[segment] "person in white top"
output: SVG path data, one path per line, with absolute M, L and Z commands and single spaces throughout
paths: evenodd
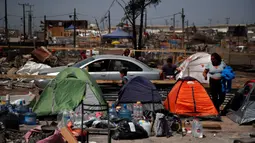
M 209 83 L 210 87 L 210 91 L 212 98 L 212 100 L 217 110 L 219 111 L 220 109 L 221 104 L 224 102 L 225 98 L 225 94 L 226 93 L 222 92 L 221 74 L 224 69 L 226 66 L 226 65 L 223 61 L 219 54 L 215 53 L 211 54 L 211 61 L 208 65 L 207 64 L 203 73 L 205 80 L 207 80 L 207 76 L 208 72 L 210 76 Z

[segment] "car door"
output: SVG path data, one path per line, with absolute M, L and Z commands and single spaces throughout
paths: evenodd
M 120 74 L 119 72 L 122 68 L 126 68 L 128 71 L 128 76 L 142 76 L 143 74 L 143 69 L 137 65 L 135 63 L 124 60 L 121 60 L 117 59 L 115 60 L 111 60 L 110 63 L 108 74 L 109 80 L 121 80 Z
M 95 80 L 108 80 L 108 71 L 110 60 L 104 59 L 102 60 L 98 60 L 91 63 L 87 66 L 85 67 L 87 71 L 88 71 L 91 76 L 95 78 Z

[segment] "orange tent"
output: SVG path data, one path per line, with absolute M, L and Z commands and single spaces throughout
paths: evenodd
M 190 77 L 186 77 L 186 78 L 178 80 L 168 95 L 165 101 L 164 102 L 164 108 L 175 114 L 187 116 L 204 117 L 208 117 L 217 116 L 218 112 L 202 84 L 198 81 L 195 79 Z

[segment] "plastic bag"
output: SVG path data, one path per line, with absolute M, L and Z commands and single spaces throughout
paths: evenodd
M 9 112 L 7 111 L 9 110 L 4 110 L 6 111 L 0 111 L 0 123 L 1 121 L 6 129 L 10 129 L 19 130 L 19 118 L 16 114 Z
M 165 115 L 161 113 L 157 113 L 156 115 L 156 119 L 154 124 L 154 128 L 155 134 L 157 137 L 161 137 L 165 136 L 168 137 L 172 136 L 173 131 L 172 130 L 172 126 L 174 122 L 174 121 L 173 117 L 169 116 L 165 116 Z
M 119 122 L 117 130 L 115 130 L 112 136 L 113 139 L 116 140 L 134 139 L 139 139 L 148 138 L 148 133 L 139 125 L 133 123 L 127 120 L 123 120 Z M 133 127 L 130 126 L 134 125 L 133 126 Z
M 154 127 L 155 135 L 158 137 L 163 136 L 163 124 L 162 123 L 165 116 L 165 115 L 161 113 L 157 113 L 156 115 L 155 124 L 154 122 Z

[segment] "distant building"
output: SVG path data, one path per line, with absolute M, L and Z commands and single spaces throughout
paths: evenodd
M 51 37 L 55 37 L 68 36 L 72 36 L 73 34 L 74 25 L 74 21 L 72 20 L 46 20 L 46 24 L 48 32 L 48 35 Z M 76 23 L 76 27 L 77 31 L 79 29 L 87 29 L 88 27 L 88 21 L 86 20 L 77 20 Z
M 247 37 L 248 30 L 247 26 L 230 26 L 228 27 L 227 36 L 230 37 Z

